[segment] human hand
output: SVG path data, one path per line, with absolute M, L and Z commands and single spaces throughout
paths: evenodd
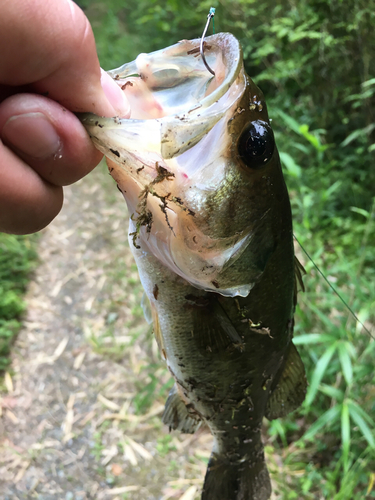
M 92 112 L 104 116 L 128 116 L 128 107 L 122 91 L 105 72 L 101 75 L 93 34 L 89 22 L 79 7 L 70 0 L 2 0 L 0 22 L 0 122 L 0 231 L 18 234 L 35 232 L 46 226 L 60 211 L 63 200 L 63 186 L 73 183 L 91 171 L 100 162 L 101 154 L 95 148 L 74 112 Z

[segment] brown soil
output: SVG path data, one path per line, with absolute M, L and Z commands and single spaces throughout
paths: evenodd
M 140 307 L 142 291 L 127 241 L 127 217 L 125 203 L 102 166 L 87 178 L 66 190 L 66 202 L 60 215 L 43 233 L 39 244 L 40 265 L 33 278 L 26 297 L 28 309 L 23 328 L 14 347 L 12 371 L 5 378 L 6 390 L 0 400 L 0 490 L 4 499 L 75 499 L 136 500 L 171 499 L 192 500 L 200 497 L 200 490 L 211 446 L 211 437 L 206 431 L 194 436 L 169 433 L 160 420 L 164 402 L 171 384 L 168 372 L 160 361 L 150 328 L 145 322 Z

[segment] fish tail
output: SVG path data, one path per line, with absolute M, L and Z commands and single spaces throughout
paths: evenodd
M 268 470 L 264 460 L 264 453 L 258 455 L 256 461 L 246 460 L 241 463 L 228 462 L 224 456 L 213 453 L 209 461 L 204 484 L 201 500 L 269 500 L 272 490 Z

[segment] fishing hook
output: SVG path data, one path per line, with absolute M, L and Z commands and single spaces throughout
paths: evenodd
M 204 63 L 205 66 L 210 73 L 214 76 L 215 76 L 215 72 L 211 69 L 206 60 L 204 54 L 204 39 L 211 20 L 214 17 L 215 13 L 215 8 L 211 7 L 209 13 L 207 17 L 207 21 L 201 38 L 200 45 L 200 54 Z

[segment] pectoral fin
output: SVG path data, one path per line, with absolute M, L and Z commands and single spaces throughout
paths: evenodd
M 190 308 L 194 310 L 193 319 L 193 326 L 191 334 L 196 338 L 196 342 L 201 349 L 213 354 L 222 352 L 232 347 L 242 349 L 243 345 L 243 341 L 226 312 L 220 303 L 216 298 L 209 298 L 205 296 L 186 295 L 187 300 L 186 307 Z
M 293 343 L 294 342 L 290 342 L 289 348 L 285 364 L 281 367 L 281 373 L 277 375 L 275 381 L 277 381 L 275 387 L 271 390 L 266 409 L 265 416 L 270 420 L 283 417 L 300 406 L 305 397 L 307 387 L 307 383 L 304 366 L 297 350 Z

